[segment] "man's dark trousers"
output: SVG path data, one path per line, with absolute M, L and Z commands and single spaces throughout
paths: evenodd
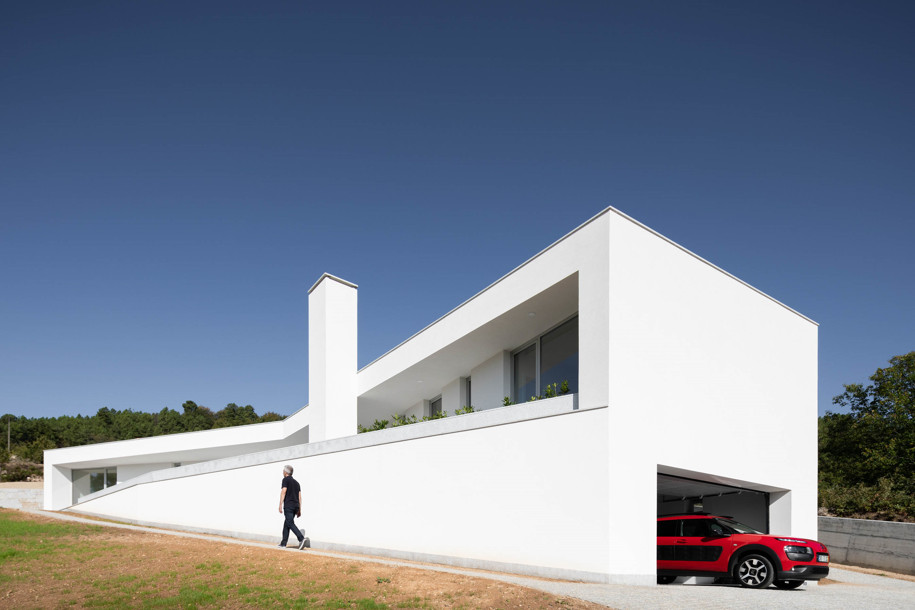
M 295 524 L 294 520 L 297 510 L 298 509 L 284 505 L 284 511 L 285 521 L 283 529 L 281 545 L 285 546 L 287 545 L 290 530 L 294 534 L 299 542 L 303 541 L 304 536 Z

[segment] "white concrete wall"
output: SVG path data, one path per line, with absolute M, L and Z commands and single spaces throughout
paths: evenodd
M 371 551 L 394 556 L 433 559 L 447 563 L 511 569 L 524 573 L 604 580 L 610 534 L 605 514 L 610 495 L 607 486 L 607 409 L 572 412 L 573 396 L 434 421 L 308 446 L 313 455 L 143 484 L 106 494 L 80 504 L 78 511 L 150 523 L 167 523 L 201 531 L 231 532 L 248 537 L 278 539 L 283 520 L 276 510 L 280 481 L 277 466 L 287 461 L 295 467 L 295 476 L 302 485 L 305 505 L 301 522 L 314 547 Z M 390 440 L 426 431 L 437 434 L 396 442 Z M 212 510 L 214 489 L 220 496 L 219 510 Z M 379 443 L 357 448 L 354 444 L 372 442 Z
M 117 467 L 117 474 L 118 482 L 122 483 L 134 478 L 153 471 L 174 467 L 173 461 L 167 463 L 148 464 L 128 465 L 124 465 Z
M 71 470 L 115 466 L 119 468 L 119 481 L 127 480 L 120 473 L 120 469 L 134 467 L 143 469 L 152 464 L 170 465 L 176 462 L 184 464 L 267 450 L 307 442 L 308 438 L 310 417 L 313 410 L 306 407 L 281 421 L 167 435 L 49 450 L 44 452 L 44 510 L 60 510 L 72 504 Z
M 655 511 L 655 476 L 660 464 L 695 473 L 711 473 L 721 482 L 772 492 L 791 491 L 778 497 L 770 522 L 772 531 L 816 538 L 816 437 L 817 325 L 621 215 L 611 215 L 609 238 L 610 247 L 609 338 L 610 453 L 611 489 L 626 489 L 628 500 L 625 505 L 611 505 L 614 522 L 628 523 L 613 539 L 621 552 L 611 555 L 611 572 L 654 566 L 654 520 L 632 518 Z
M 461 397 L 461 378 L 458 378 L 446 385 L 441 391 L 442 397 L 442 407 L 443 411 L 451 415 L 458 409 L 462 408 Z
M 423 400 L 412 405 L 403 411 L 403 413 L 392 413 L 391 415 L 397 414 L 398 415 L 403 415 L 408 418 L 414 416 L 418 419 L 422 419 L 426 410 L 427 410 L 428 400 Z M 392 422 L 392 417 L 387 416 L 383 418 Z
M 357 425 L 356 374 L 357 366 L 357 290 L 355 285 L 325 273 L 309 291 L 309 368 L 308 372 L 310 408 L 313 412 L 309 438 L 312 442 L 348 436 L 356 433 Z
M 506 351 L 500 351 L 484 362 L 472 369 L 471 374 L 473 385 L 473 399 L 475 410 L 480 411 L 503 406 L 503 398 L 510 394 L 510 354 Z

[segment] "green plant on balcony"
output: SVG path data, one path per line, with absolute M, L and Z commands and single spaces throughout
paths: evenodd
M 447 411 L 443 411 L 424 417 L 420 421 L 415 414 L 410 416 L 394 414 L 390 417 L 392 421 L 386 420 L 375 420 L 371 427 L 366 427 L 361 425 L 357 425 L 357 429 L 358 433 L 362 433 L 380 430 L 390 427 L 396 427 L 413 424 L 422 421 L 430 421 L 444 418 L 448 416 Z M 455 411 L 455 415 L 461 415 L 475 412 L 473 405 L 465 406 Z

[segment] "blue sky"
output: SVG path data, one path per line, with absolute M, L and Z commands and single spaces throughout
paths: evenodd
M 50 2 L 0 4 L 0 413 L 36 416 L 93 414 L 103 406 L 153 412 L 191 400 L 218 410 L 230 402 L 289 415 L 307 401 L 307 289 L 325 270 L 360 285 L 359 364 L 365 365 L 610 204 L 820 323 L 820 413 L 845 384 L 864 380 L 891 357 L 915 349 L 915 239 L 915 4 L 904 2 L 497 2 L 195 3 Z

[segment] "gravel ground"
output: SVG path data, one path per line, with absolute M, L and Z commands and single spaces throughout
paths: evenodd
M 658 608 L 697 609 L 821 609 L 835 610 L 839 609 L 880 608 L 880 610 L 915 609 L 915 582 L 831 567 L 828 582 L 787 591 L 771 588 L 764 590 L 747 589 L 734 585 L 688 585 L 642 586 L 595 584 L 545 580 L 507 574 L 463 569 L 347 554 L 327 552 L 311 549 L 310 553 L 355 560 L 405 566 L 493 579 L 541 590 L 557 595 L 574 597 L 618 609 L 654 609 Z M 168 530 L 156 529 L 86 519 L 54 512 L 34 511 L 38 514 L 55 518 L 144 531 L 150 531 L 212 541 L 218 537 Z M 270 547 L 275 545 L 219 537 L 220 541 L 246 545 Z
M 915 583 L 886 577 L 860 573 L 833 567 L 829 576 L 830 583 L 807 586 L 791 591 L 783 591 L 773 588 L 757 590 L 728 585 L 704 585 L 698 586 L 673 584 L 664 586 L 644 587 L 539 581 L 523 578 L 509 580 L 515 583 L 533 587 L 553 593 L 575 597 L 620 609 L 674 608 L 683 609 L 779 609 L 836 609 L 878 608 L 882 610 L 915 608 Z

